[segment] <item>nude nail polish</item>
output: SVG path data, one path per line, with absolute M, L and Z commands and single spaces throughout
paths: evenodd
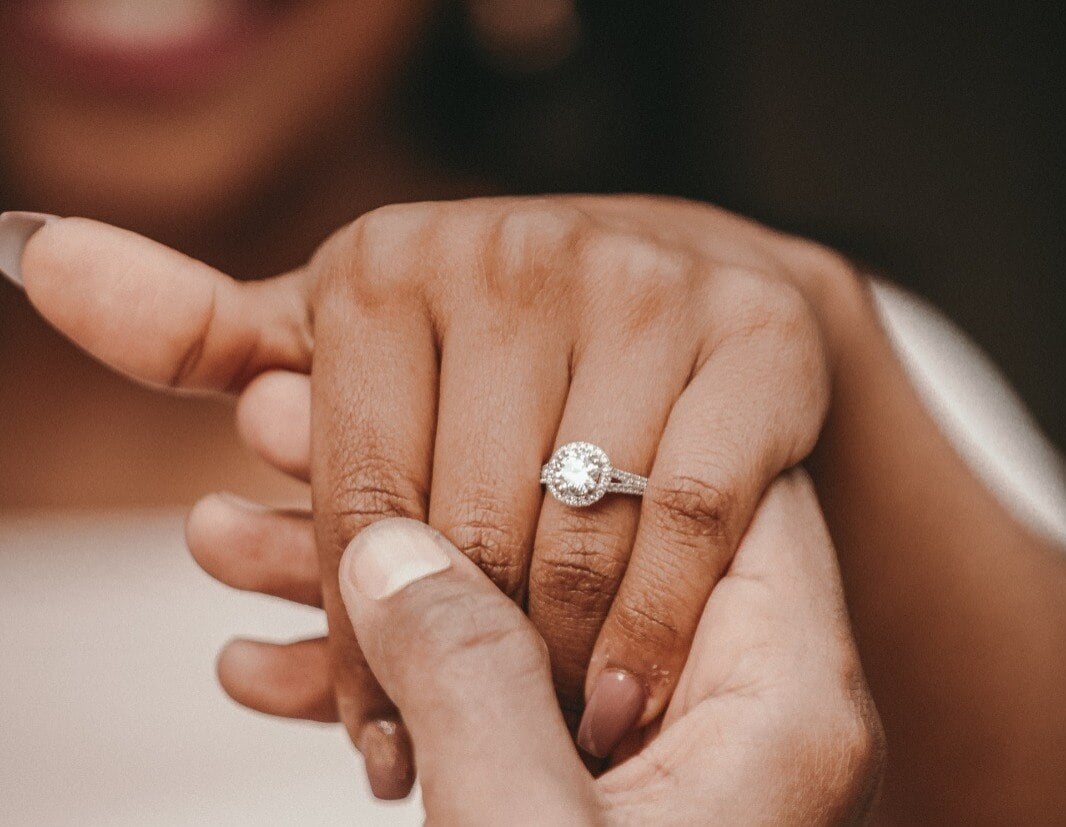
M 0 272 L 18 287 L 23 288 L 21 265 L 22 253 L 30 238 L 43 226 L 58 217 L 46 214 L 27 212 L 5 212 L 0 215 Z
M 399 721 L 382 719 L 369 722 L 363 729 L 358 740 L 358 747 L 364 758 L 367 775 L 373 795 L 380 800 L 395 800 L 407 797 L 413 785 L 415 774 L 411 743 L 405 726 Z
M 449 568 L 451 561 L 441 544 L 445 541 L 440 534 L 425 524 L 410 519 L 390 519 L 375 523 L 365 529 L 352 540 L 344 556 L 342 574 L 364 595 L 374 600 L 382 600 L 395 594 L 416 581 Z
M 621 670 L 609 669 L 602 672 L 596 682 L 585 709 L 578 732 L 577 740 L 578 746 L 587 753 L 600 758 L 609 756 L 640 719 L 646 703 L 646 692 L 640 681 L 629 673 Z

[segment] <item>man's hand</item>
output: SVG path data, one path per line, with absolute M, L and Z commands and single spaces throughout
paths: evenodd
M 340 590 L 354 629 L 368 662 L 406 721 L 417 754 L 428 821 L 441 824 L 548 824 L 847 823 L 862 817 L 876 789 L 883 756 L 879 720 L 867 693 L 848 627 L 834 555 L 811 486 L 802 473 L 794 471 L 771 486 L 726 576 L 718 583 L 700 620 L 694 646 L 663 720 L 629 745 L 632 756 L 594 781 L 575 751 L 556 700 L 545 644 L 523 613 L 439 532 L 409 519 L 387 519 L 370 526 L 352 541 L 340 565 Z

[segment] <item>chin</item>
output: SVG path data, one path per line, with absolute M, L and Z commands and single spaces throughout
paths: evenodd
M 173 242 L 239 211 L 262 185 L 275 163 L 244 149 L 243 141 L 204 139 L 211 132 L 193 132 L 185 142 L 174 138 L 182 132 L 176 123 L 165 141 L 156 141 L 149 135 L 131 136 L 131 130 L 97 133 L 61 122 L 37 126 L 22 120 L 27 134 L 7 134 L 4 157 L 16 160 L 4 171 L 12 206 L 98 219 Z

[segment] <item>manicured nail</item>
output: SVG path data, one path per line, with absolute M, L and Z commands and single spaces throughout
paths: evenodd
M 27 212 L 0 212 L 0 272 L 18 287 L 23 288 L 21 265 L 22 252 L 30 239 L 42 226 L 58 217 L 46 214 Z
M 605 670 L 598 678 L 585 709 L 578 732 L 577 743 L 585 751 L 594 756 L 601 758 L 609 756 L 626 735 L 631 731 L 640 718 L 646 703 L 646 692 L 640 681 L 627 672 L 619 670 Z
M 382 800 L 395 800 L 407 797 L 413 785 L 415 774 L 411 743 L 403 723 L 391 720 L 374 720 L 363 728 L 358 741 L 358 747 L 364 758 L 367 775 L 374 796 Z
M 440 534 L 425 524 L 413 520 L 396 518 L 379 521 L 366 528 L 351 541 L 344 555 L 342 576 L 347 577 L 363 595 L 375 600 L 380 600 L 391 596 L 418 580 L 447 569 L 452 563 L 440 544 L 444 541 Z

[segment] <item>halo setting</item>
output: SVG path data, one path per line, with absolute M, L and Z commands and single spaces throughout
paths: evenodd
M 640 497 L 644 495 L 648 482 L 647 478 L 637 474 L 612 467 L 605 451 L 597 446 L 586 442 L 572 442 L 558 448 L 541 470 L 541 482 L 558 501 L 573 507 L 582 507 L 591 505 L 598 501 L 607 493 L 621 493 Z
M 558 448 L 544 467 L 541 480 L 556 499 L 571 507 L 581 507 L 594 504 L 607 493 L 612 470 L 607 454 L 601 448 L 586 442 L 572 442 Z

